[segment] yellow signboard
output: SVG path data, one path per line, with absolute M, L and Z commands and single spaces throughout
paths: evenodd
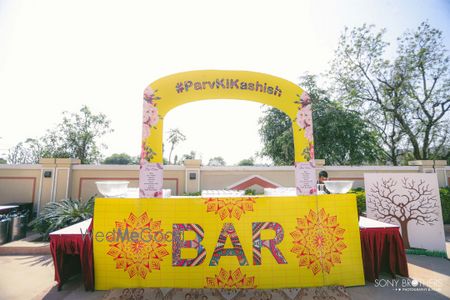
M 298 195 L 310 195 L 316 193 L 316 182 L 314 158 L 314 148 L 311 101 L 309 95 L 297 85 L 284 79 L 262 73 L 242 71 L 203 70 L 186 72 L 175 74 L 159 79 L 146 87 L 143 97 L 143 111 L 142 134 L 139 185 L 141 198 L 161 197 L 162 192 L 163 170 L 162 164 L 163 158 L 163 151 L 162 142 L 164 117 L 170 110 L 180 105 L 196 101 L 210 99 L 234 99 L 254 101 L 274 107 L 282 111 L 288 115 L 292 122 L 295 156 L 295 181 Z
M 93 230 L 95 282 L 96 289 L 101 290 L 116 288 L 147 287 L 214 288 L 257 288 L 261 289 L 337 285 L 351 286 L 364 284 L 358 221 L 354 195 L 323 195 L 319 196 L 272 197 L 143 199 L 123 199 L 101 198 L 96 199 Z

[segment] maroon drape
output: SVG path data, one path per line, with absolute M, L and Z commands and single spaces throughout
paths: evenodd
M 50 248 L 53 259 L 55 271 L 55 279 L 58 283 L 58 289 L 60 290 L 62 286 L 67 280 L 67 279 L 76 274 L 81 270 L 84 284 L 86 290 L 94 290 L 93 252 L 93 244 L 90 234 L 92 231 L 92 221 L 85 236 L 81 234 L 50 235 Z
M 408 268 L 403 241 L 398 228 L 360 228 L 360 232 L 365 279 L 372 282 L 379 277 L 379 272 L 388 272 L 395 277 L 396 274 L 408 277 Z

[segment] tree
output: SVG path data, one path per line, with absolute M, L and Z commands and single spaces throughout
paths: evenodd
M 370 130 L 358 114 L 344 109 L 340 103 L 330 100 L 329 92 L 318 87 L 316 76 L 306 75 L 301 78 L 300 85 L 308 92 L 312 101 L 315 157 L 323 158 L 331 165 L 352 165 L 376 162 L 381 156 L 375 133 Z M 287 115 L 274 108 L 270 108 L 260 122 L 260 134 L 264 145 L 260 154 L 270 157 L 276 165 L 294 165 L 294 148 L 291 121 Z
M 331 100 L 328 91 L 319 88 L 316 76 L 310 75 L 306 75 L 301 78 L 300 84 L 309 94 L 312 102 L 315 149 L 315 157 L 322 158 L 326 160 L 329 165 L 356 165 L 373 163 L 379 160 L 381 156 L 381 150 L 378 144 L 377 136 L 357 113 L 350 111 L 344 108 L 340 102 Z
M 7 160 L 6 160 L 2 158 L 0 158 L 0 164 L 7 164 Z
M 187 159 L 191 160 L 196 159 L 196 157 L 197 153 L 195 151 L 191 150 L 189 154 L 184 154 L 181 159 L 181 162 L 185 160 L 189 160 Z
M 55 129 L 48 130 L 43 139 L 45 144 L 44 151 L 44 157 L 55 157 L 76 158 L 80 159 L 82 164 L 87 164 L 100 161 L 101 155 L 100 149 L 107 147 L 104 145 L 98 145 L 98 140 L 106 134 L 113 131 L 110 127 L 110 122 L 104 114 L 93 114 L 87 106 L 83 106 L 78 113 L 72 113 L 64 112 L 62 122 L 57 125 Z
M 249 157 L 251 158 L 241 160 L 238 164 L 238 166 L 254 166 L 254 159 L 253 157 Z
M 37 139 L 28 138 L 24 142 L 20 142 L 13 147 L 9 149 L 8 154 L 8 162 L 11 164 L 35 164 L 39 163 L 39 160 L 42 156 L 44 151 L 44 147 Z
M 132 157 L 129 155 L 125 153 L 121 153 L 119 154 L 115 153 L 110 156 L 104 159 L 103 164 L 110 164 L 123 165 L 138 164 L 138 160 L 136 157 Z
M 87 164 L 100 161 L 101 155 L 100 149 L 107 147 L 104 145 L 98 145 L 98 140 L 106 134 L 113 131 L 110 127 L 110 122 L 104 114 L 93 114 L 87 106 L 82 106 L 79 113 L 72 113 L 64 112 L 62 122 L 58 124 L 55 128 L 47 130 L 46 135 L 38 139 L 28 139 L 24 142 L 21 142 L 9 150 L 8 160 L 12 163 L 37 163 L 41 157 L 65 158 L 76 158 L 80 159 L 82 164 Z
M 449 141 L 450 133 L 448 113 L 450 109 L 450 58 L 449 53 L 444 44 L 441 31 L 430 27 L 428 23 L 422 22 L 416 32 L 407 31 L 399 40 L 400 44 L 398 51 L 398 57 L 395 65 L 399 72 L 407 75 L 404 86 L 402 86 L 403 92 L 408 96 L 408 100 L 414 104 L 406 104 L 408 115 L 401 118 L 400 114 L 397 118 L 404 129 L 413 148 L 413 152 L 416 159 L 427 159 L 441 157 L 445 157 L 449 152 L 442 152 L 450 145 Z M 412 118 L 413 124 L 409 125 Z
M 341 36 L 330 73 L 335 87 L 335 93 L 344 103 L 357 112 L 371 125 L 383 142 L 386 155 L 394 165 L 398 164 L 398 157 L 401 153 L 400 149 L 410 148 L 415 159 L 429 159 L 447 156 L 449 141 L 448 112 L 450 108 L 450 85 L 449 56 L 442 40 L 442 32 L 432 28 L 426 23 L 422 23 L 415 32 L 408 31 L 398 39 L 397 57 L 391 61 L 385 58 L 384 54 L 388 43 L 383 40 L 385 30 L 374 33 L 374 26 L 365 25 L 351 30 L 346 29 Z
M 410 243 L 408 235 L 408 224 L 413 221 L 418 225 L 433 224 L 438 221 L 439 209 L 437 202 L 438 198 L 433 193 L 432 188 L 422 180 L 416 182 L 412 179 L 405 177 L 401 180 L 401 185 L 404 191 L 402 193 L 399 189 L 396 181 L 391 178 L 382 178 L 381 182 L 377 182 L 371 186 L 367 194 L 367 206 L 374 211 L 374 215 L 376 219 L 392 223 L 393 222 L 400 224 L 403 241 L 406 248 L 410 248 Z
M 186 140 L 186 136 L 177 128 L 173 129 L 170 129 L 169 132 L 168 142 L 171 144 L 171 148 L 169 154 L 169 164 L 171 164 L 171 156 L 175 146 L 181 142 Z
M 220 156 L 216 156 L 218 157 L 214 157 L 209 160 L 208 165 L 209 166 L 225 166 L 226 164 L 225 160 Z
M 263 147 L 259 154 L 261 156 L 270 157 L 275 165 L 294 165 L 294 148 L 292 127 L 290 118 L 283 112 L 275 108 L 269 108 L 264 112 L 264 116 L 259 121 L 259 132 Z

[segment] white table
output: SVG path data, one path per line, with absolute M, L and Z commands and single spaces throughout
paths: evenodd
M 392 224 L 386 223 L 372 219 L 364 217 L 361 216 L 359 220 L 359 227 L 362 228 L 392 228 L 399 227 L 398 225 L 394 225 Z
M 50 233 L 50 235 L 62 235 L 85 234 L 91 223 L 92 219 L 92 218 L 83 221 L 75 224 Z
M 20 207 L 16 205 L 8 205 L 6 206 L 0 206 L 0 214 L 2 214 L 2 211 L 9 211 L 13 209 Z

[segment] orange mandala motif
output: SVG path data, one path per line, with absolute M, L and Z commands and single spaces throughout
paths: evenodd
M 236 218 L 238 221 L 243 214 L 248 211 L 254 211 L 253 205 L 256 201 L 252 198 L 242 198 L 238 199 L 230 198 L 210 198 L 204 202 L 207 206 L 207 212 L 214 212 L 220 216 L 221 220 L 223 220 L 228 217 L 231 218 Z
M 248 277 L 242 273 L 241 269 L 238 268 L 234 271 L 226 271 L 225 269 L 221 268 L 218 275 L 213 278 L 209 277 L 206 277 L 206 284 L 205 288 L 229 288 L 227 289 L 236 288 L 256 288 L 255 281 L 255 276 Z
M 322 271 L 329 273 L 332 267 L 336 264 L 341 263 L 341 259 L 342 251 L 347 247 L 344 241 L 344 235 L 345 229 L 339 227 L 337 220 L 337 216 L 331 216 L 321 209 L 318 215 L 311 209 L 308 215 L 303 218 L 297 218 L 296 230 L 290 234 L 294 240 L 293 242 L 294 246 L 290 251 L 296 254 L 299 259 L 299 266 L 305 266 L 312 271 L 314 275 Z
M 157 241 L 163 240 L 162 236 L 161 221 L 154 221 L 148 217 L 146 212 L 138 217 L 131 213 L 127 219 L 122 222 L 116 221 L 114 235 L 108 238 L 110 250 L 106 253 L 113 257 L 116 264 L 116 269 L 122 269 L 129 274 L 129 277 L 132 278 L 137 274 L 144 279 L 153 270 L 160 270 L 160 263 L 163 257 L 170 253 L 165 249 L 166 245 Z

